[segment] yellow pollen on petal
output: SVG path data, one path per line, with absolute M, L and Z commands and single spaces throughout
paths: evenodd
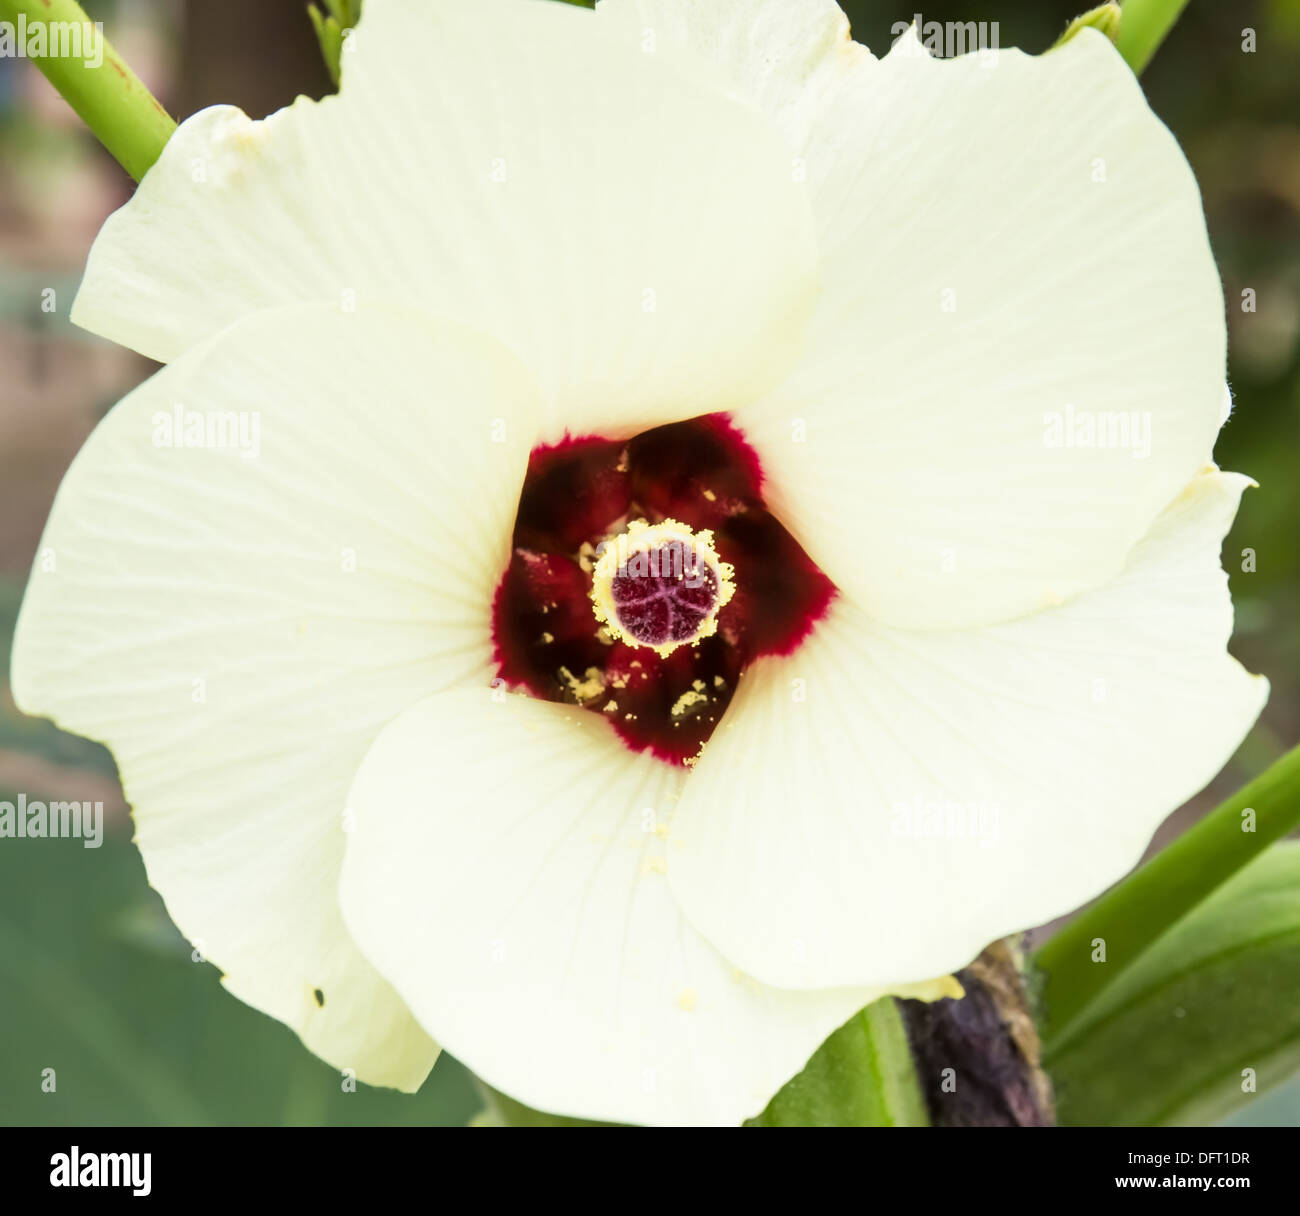
M 598 699 L 605 694 L 605 682 L 603 673 L 598 668 L 588 668 L 585 673 L 585 678 L 581 681 L 566 667 L 561 667 L 558 672 L 559 679 L 564 683 L 575 700 L 581 704 Z
M 672 707 L 670 712 L 672 719 L 680 718 L 690 709 L 696 705 L 708 702 L 709 698 L 706 694 L 694 689 L 689 689 L 680 696 Z

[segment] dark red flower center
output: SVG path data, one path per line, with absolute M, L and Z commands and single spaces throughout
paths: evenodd
M 693 640 L 718 604 L 720 593 L 719 575 L 712 566 L 695 558 L 689 546 L 680 541 L 672 541 L 631 557 L 611 580 L 610 593 L 617 624 L 625 636 L 652 648 L 684 643 Z
M 606 717 L 629 747 L 681 765 L 691 762 L 719 722 L 747 665 L 765 655 L 791 654 L 826 612 L 836 589 L 764 505 L 758 457 L 725 415 L 712 415 L 647 431 L 627 441 L 586 435 L 533 451 L 516 515 L 511 561 L 498 587 L 492 613 L 499 677 L 541 699 L 578 704 Z

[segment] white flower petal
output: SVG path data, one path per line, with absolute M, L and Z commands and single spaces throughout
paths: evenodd
M 835 0 L 598 0 L 597 12 L 628 41 L 661 54 L 687 53 L 689 69 L 713 76 L 737 96 L 772 116 L 798 155 L 801 175 L 812 169 L 810 184 L 816 194 L 825 183 L 820 171 L 831 167 L 836 159 L 825 143 L 843 139 L 842 129 L 830 119 L 841 91 L 868 89 L 875 60 L 868 48 L 851 39 L 848 19 Z
M 1221 408 L 1220 413 L 1220 427 L 1226 424 L 1233 411 L 1233 399 L 1230 387 L 1225 384 L 1223 391 Z
M 1209 470 L 1166 510 L 1118 579 L 1059 608 L 1002 625 L 952 633 L 898 631 L 873 623 L 843 602 L 795 655 L 752 667 L 687 784 L 669 845 L 670 881 L 692 923 L 737 964 L 766 982 L 791 987 L 891 982 L 958 969 L 990 940 L 1065 913 L 1121 877 L 1136 861 L 1160 820 L 1215 776 L 1257 716 L 1268 692 L 1265 679 L 1248 675 L 1225 651 L 1233 615 L 1217 553 L 1247 479 Z
M 301 101 L 257 124 L 229 106 L 204 111 L 182 125 L 130 203 L 109 220 L 96 243 L 72 317 L 77 323 L 164 361 L 252 309 L 307 300 L 339 301 L 347 292 L 377 303 L 410 301 L 499 337 L 530 365 L 553 412 L 551 429 L 634 431 L 736 404 L 771 385 L 794 359 L 816 288 L 815 242 L 805 188 L 794 179 L 787 147 L 771 122 L 707 85 L 682 77 L 667 60 L 618 43 L 592 13 L 564 5 L 498 0 L 368 0 L 363 20 L 348 44 L 341 97 Z
M 535 1108 L 587 1118 L 646 1123 L 734 1124 L 758 1112 L 834 1028 L 878 993 L 860 988 L 811 993 L 776 992 L 743 976 L 685 924 L 667 888 L 665 842 L 681 772 L 623 747 L 607 724 L 589 711 L 478 690 L 439 694 L 414 707 L 381 735 L 362 765 L 351 798 L 359 817 L 349 840 L 339 894 L 345 918 L 360 947 L 440 1042 L 489 1083 Z
M 535 423 L 534 389 L 503 347 L 454 327 L 399 313 L 344 315 L 325 308 L 307 307 L 256 315 L 172 364 L 119 404 L 93 434 L 60 489 L 17 626 L 13 689 L 19 707 L 110 745 L 120 766 L 148 873 L 182 931 L 226 974 L 226 983 L 240 998 L 292 1026 L 315 1053 L 371 1083 L 417 1087 L 437 1050 L 353 945 L 337 912 L 336 885 L 344 848 L 346 796 L 357 765 L 384 724 L 431 690 L 490 676 L 490 599 L 508 555 L 512 518 Z M 207 420 L 222 411 L 242 412 L 256 456 L 233 449 L 154 446 L 175 407 Z M 494 444 L 490 416 L 500 416 L 512 441 Z
M 996 50 L 938 61 L 909 33 L 881 61 L 848 50 L 829 3 L 779 0 L 635 0 L 635 18 L 712 61 L 719 79 L 776 118 L 805 167 L 822 246 L 824 291 L 802 365 L 774 394 L 736 415 L 765 461 L 769 502 L 826 572 L 879 621 L 907 628 L 955 627 L 1010 619 L 1112 578 L 1156 516 L 1209 458 L 1221 418 L 1225 351 L 1224 305 L 1194 178 L 1172 135 L 1151 112 L 1131 71 L 1104 36 L 1090 29 L 1043 57 Z M 1053 417 L 1065 426 L 1128 427 L 1128 447 L 1048 447 Z M 628 20 L 632 0 L 610 0 L 604 7 Z

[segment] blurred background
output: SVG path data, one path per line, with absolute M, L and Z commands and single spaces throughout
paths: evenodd
M 215 967 L 196 962 L 146 882 L 113 763 L 104 749 L 17 714 L 8 691 L 9 648 L 22 588 L 60 478 L 99 417 L 154 368 L 148 361 L 70 327 L 67 316 L 91 241 L 106 215 L 127 200 L 133 186 L 29 62 L 0 57 L 0 798 L 103 800 L 107 823 L 103 848 L 87 850 L 75 841 L 0 841 L 0 1124 L 461 1124 L 480 1107 L 472 1079 L 446 1055 L 415 1098 L 365 1088 L 344 1094 L 337 1073 L 308 1054 L 290 1031 L 223 993 Z M 1248 493 L 1223 551 L 1237 610 L 1233 650 L 1248 668 L 1269 675 L 1274 693 L 1260 723 L 1213 787 L 1165 824 L 1157 847 L 1300 740 L 1300 459 L 1300 0 L 1194 0 L 1142 79 L 1151 103 L 1178 136 L 1200 182 L 1228 303 L 1231 380 L 1237 407 L 1216 448 L 1220 465 L 1253 475 L 1263 488 Z M 304 94 L 319 96 L 331 89 L 302 0 L 85 0 L 84 8 L 178 119 L 214 102 L 232 102 L 258 118 Z M 1045 50 L 1088 0 L 990 0 L 984 3 L 846 2 L 857 39 L 883 55 L 898 21 L 997 21 L 999 45 Z M 1300 1085 L 1292 1081 L 1261 1095 L 1230 1122 L 1300 1125 Z M 41 1072 L 56 1069 L 57 1092 L 42 1092 Z M 1242 571 L 1242 549 L 1255 550 L 1255 571 Z M 1256 31 L 1255 53 L 1242 51 L 1245 29 Z M 1255 311 L 1241 308 L 1246 290 L 1254 292 Z

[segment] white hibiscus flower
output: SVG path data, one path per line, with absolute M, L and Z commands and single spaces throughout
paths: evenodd
M 19 622 L 12 682 L 20 706 L 110 745 L 121 767 L 151 882 L 236 995 L 293 1027 L 315 1053 L 375 1084 L 418 1087 L 442 1043 L 494 1086 L 544 1110 L 634 1122 L 735 1122 L 758 1111 L 831 1030 L 882 991 L 932 995 L 988 941 L 1070 910 L 1131 867 L 1161 819 L 1215 774 L 1257 715 L 1267 690 L 1225 653 L 1232 613 L 1217 553 L 1246 481 L 1209 463 L 1225 400 L 1224 305 L 1191 170 L 1109 42 L 1090 30 L 1037 59 L 1011 51 L 932 61 L 910 37 L 880 60 L 855 43 L 831 0 L 608 0 L 597 13 L 529 0 L 368 0 L 337 98 L 299 103 L 259 123 L 225 107 L 194 115 L 96 241 L 73 316 L 81 325 L 170 364 L 109 413 L 63 483 Z M 593 566 L 599 542 L 623 536 L 642 557 L 680 548 L 706 564 L 693 596 L 663 573 L 639 588 Z

